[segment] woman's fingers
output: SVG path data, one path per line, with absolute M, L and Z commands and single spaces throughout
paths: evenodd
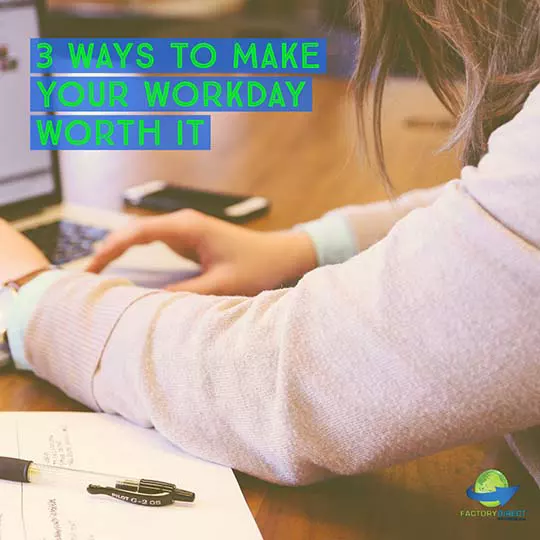
M 111 233 L 97 250 L 87 269 L 88 272 L 100 272 L 109 264 L 119 257 L 133 246 L 146 244 L 156 241 L 162 241 L 166 243 L 177 252 L 181 243 L 188 249 L 193 248 L 193 231 L 189 234 L 190 224 L 190 217 L 180 214 L 144 218 L 135 220 L 125 227 Z
M 110 263 L 122 255 L 126 250 L 135 245 L 151 242 L 148 237 L 149 233 L 147 224 L 143 224 L 143 219 L 139 222 L 135 222 L 126 227 L 113 232 L 108 236 L 97 250 L 91 262 L 87 268 L 87 271 L 97 273 L 101 271 Z

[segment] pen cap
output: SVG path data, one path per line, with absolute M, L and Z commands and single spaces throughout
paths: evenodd
M 175 488 L 173 492 L 173 498 L 175 501 L 182 502 L 194 502 L 195 500 L 195 493 L 177 488 Z
M 28 483 L 28 470 L 32 462 L 13 458 L 0 457 L 0 479 L 10 481 Z

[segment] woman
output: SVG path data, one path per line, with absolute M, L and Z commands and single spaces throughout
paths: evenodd
M 181 254 L 201 261 L 203 275 L 177 286 L 178 292 L 142 290 L 122 281 L 60 271 L 40 273 L 22 287 L 8 331 L 12 354 L 18 366 L 27 366 L 91 408 L 116 413 L 142 425 L 152 427 L 189 452 L 275 482 L 303 485 L 334 474 L 354 474 L 493 436 L 515 433 L 511 443 L 540 483 L 540 473 L 540 379 L 540 71 L 540 2 L 536 0 L 365 0 L 358 5 L 362 23 L 362 49 L 356 80 L 360 109 L 364 111 L 370 76 L 376 70 L 374 130 L 380 142 L 380 104 L 384 82 L 398 43 L 406 42 L 426 79 L 459 121 L 452 142 L 463 144 L 463 176 L 438 190 L 412 193 L 395 202 L 343 209 L 290 232 L 254 233 L 190 212 L 144 220 L 111 236 L 89 269 L 97 272 L 131 245 L 161 239 Z M 5 223 L 1 227 L 0 282 L 41 269 L 48 261 Z M 296 287 L 269 290 L 304 275 Z M 463 64 L 456 66 L 450 51 L 456 51 Z M 464 90 L 455 82 L 465 70 Z M 377 154 L 382 163 L 382 145 L 377 144 Z

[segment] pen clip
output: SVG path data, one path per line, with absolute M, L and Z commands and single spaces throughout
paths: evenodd
M 132 504 L 142 506 L 156 507 L 172 505 L 174 502 L 174 493 L 169 490 L 158 493 L 140 493 L 116 488 L 100 486 L 91 484 L 87 488 L 87 492 L 92 495 L 106 495 L 121 501 Z
M 177 488 L 175 484 L 154 480 L 143 479 L 139 480 L 124 480 L 116 483 L 115 488 L 119 490 L 124 490 L 132 493 L 136 493 L 150 495 L 160 494 L 166 492 L 170 492 L 173 497 L 173 501 L 180 502 L 194 502 L 195 498 L 195 494 L 193 492 Z

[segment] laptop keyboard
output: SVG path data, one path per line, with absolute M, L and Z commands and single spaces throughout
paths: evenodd
M 94 250 L 93 245 L 104 238 L 110 232 L 103 229 L 91 227 L 68 221 L 59 221 L 23 231 L 23 234 L 39 247 L 54 265 L 62 265 L 72 261 L 86 257 L 92 254 Z

